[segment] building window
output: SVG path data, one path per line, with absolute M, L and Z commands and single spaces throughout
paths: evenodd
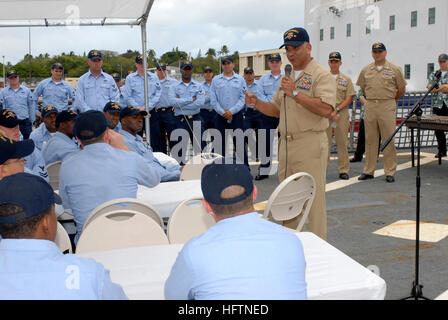
M 347 24 L 346 35 L 347 37 L 351 37 L 351 24 Z
M 248 56 L 247 59 L 247 67 L 254 69 L 253 68 L 253 56 Z
M 411 76 L 411 65 L 409 64 L 405 64 L 404 67 L 404 75 L 405 79 L 408 79 L 409 80 Z
M 320 41 L 323 41 L 324 39 L 324 30 L 322 29 L 320 29 Z
M 435 13 L 436 9 L 434 6 L 433 8 L 429 8 L 428 11 L 428 24 L 435 24 Z
M 373 24 L 373 20 L 367 20 L 366 23 L 366 34 L 371 34 L 371 32 Z
M 269 59 L 270 54 L 266 54 L 268 55 L 264 55 L 264 70 L 270 70 L 268 62 L 268 57 Z
M 411 27 L 416 27 L 417 25 L 417 11 L 412 11 L 411 14 Z
M 389 17 L 389 29 L 390 31 L 395 30 L 395 15 L 393 15 Z
M 333 27 L 331 27 L 330 30 L 330 39 L 334 39 L 335 32 L 335 28 Z
M 428 79 L 430 75 L 433 71 L 434 73 L 434 63 L 428 63 L 427 66 L 427 77 Z

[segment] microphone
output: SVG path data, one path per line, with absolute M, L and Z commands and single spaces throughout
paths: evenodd
M 289 64 L 288 63 L 285 67 L 285 76 L 289 78 L 291 74 L 292 70 L 292 66 Z M 286 97 L 286 93 L 284 93 L 284 97 Z
M 286 77 L 290 77 L 292 70 L 292 66 L 289 64 L 288 63 L 285 67 L 285 75 Z

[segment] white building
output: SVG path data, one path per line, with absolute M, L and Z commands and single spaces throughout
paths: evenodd
M 448 0 L 332 0 L 305 0 L 305 27 L 309 33 L 312 46 L 312 55 L 320 64 L 327 66 L 329 52 L 336 51 L 341 52 L 343 64 L 340 71 L 351 77 L 354 84 L 362 68 L 373 61 L 371 54 L 372 43 L 383 42 L 388 50 L 387 59 L 401 67 L 408 82 L 407 91 L 418 91 L 425 90 L 427 77 L 430 72 L 439 68 L 437 58 L 440 53 L 448 53 Z
M 268 64 L 268 58 L 271 54 L 275 53 L 279 53 L 281 57 L 283 64 L 283 69 L 287 62 L 286 52 L 284 48 L 281 49 L 261 50 L 259 51 L 243 53 L 239 53 L 239 74 L 242 75 L 244 74 L 244 68 L 249 67 L 253 69 L 255 77 L 258 78 L 265 74 L 270 72 Z

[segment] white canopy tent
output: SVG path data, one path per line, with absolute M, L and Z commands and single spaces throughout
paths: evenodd
M 146 26 L 149 13 L 152 7 L 154 0 L 57 0 L 0 0 L 0 27 L 63 27 L 86 26 L 125 26 L 140 25 L 141 30 L 143 61 L 144 70 L 147 70 L 147 48 L 146 44 L 147 40 Z M 148 79 L 146 71 L 144 77 L 145 84 L 144 88 L 145 102 L 145 108 L 147 112 L 149 111 L 148 100 Z M 145 118 L 146 135 L 149 136 L 149 119 Z

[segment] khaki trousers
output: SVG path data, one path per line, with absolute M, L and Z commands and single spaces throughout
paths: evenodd
M 280 182 L 285 179 L 285 171 L 287 177 L 298 172 L 306 172 L 314 177 L 316 184 L 316 194 L 308 216 L 309 226 L 309 230 L 325 240 L 327 235 L 327 223 L 325 194 L 326 174 L 328 147 L 328 139 L 325 131 L 319 132 L 303 132 L 287 140 L 288 156 L 286 160 L 286 140 L 282 134 L 279 143 L 279 168 L 278 173 Z M 283 225 L 289 228 L 296 229 L 298 225 L 301 215 L 293 219 L 284 221 Z
M 364 125 L 365 123 L 366 160 L 364 170 L 365 174 L 373 175 L 376 167 L 378 158 L 379 137 L 381 134 L 381 142 L 384 143 L 392 135 L 396 128 L 396 102 L 393 98 L 392 100 L 367 100 L 365 107 Z M 397 165 L 397 157 L 394 139 L 388 145 L 383 151 L 384 159 L 384 167 L 385 175 L 394 176 Z
M 344 173 L 348 173 L 350 168 L 349 163 L 349 156 L 347 148 L 348 135 L 349 121 L 349 116 L 348 109 L 344 108 L 339 114 L 340 119 L 335 123 L 337 124 L 336 128 L 331 127 L 333 122 L 330 121 L 330 125 L 327 130 L 328 146 L 328 150 L 327 171 L 329 165 L 331 149 L 333 130 L 334 128 L 335 143 L 336 141 L 338 156 L 337 165 L 339 174 Z

